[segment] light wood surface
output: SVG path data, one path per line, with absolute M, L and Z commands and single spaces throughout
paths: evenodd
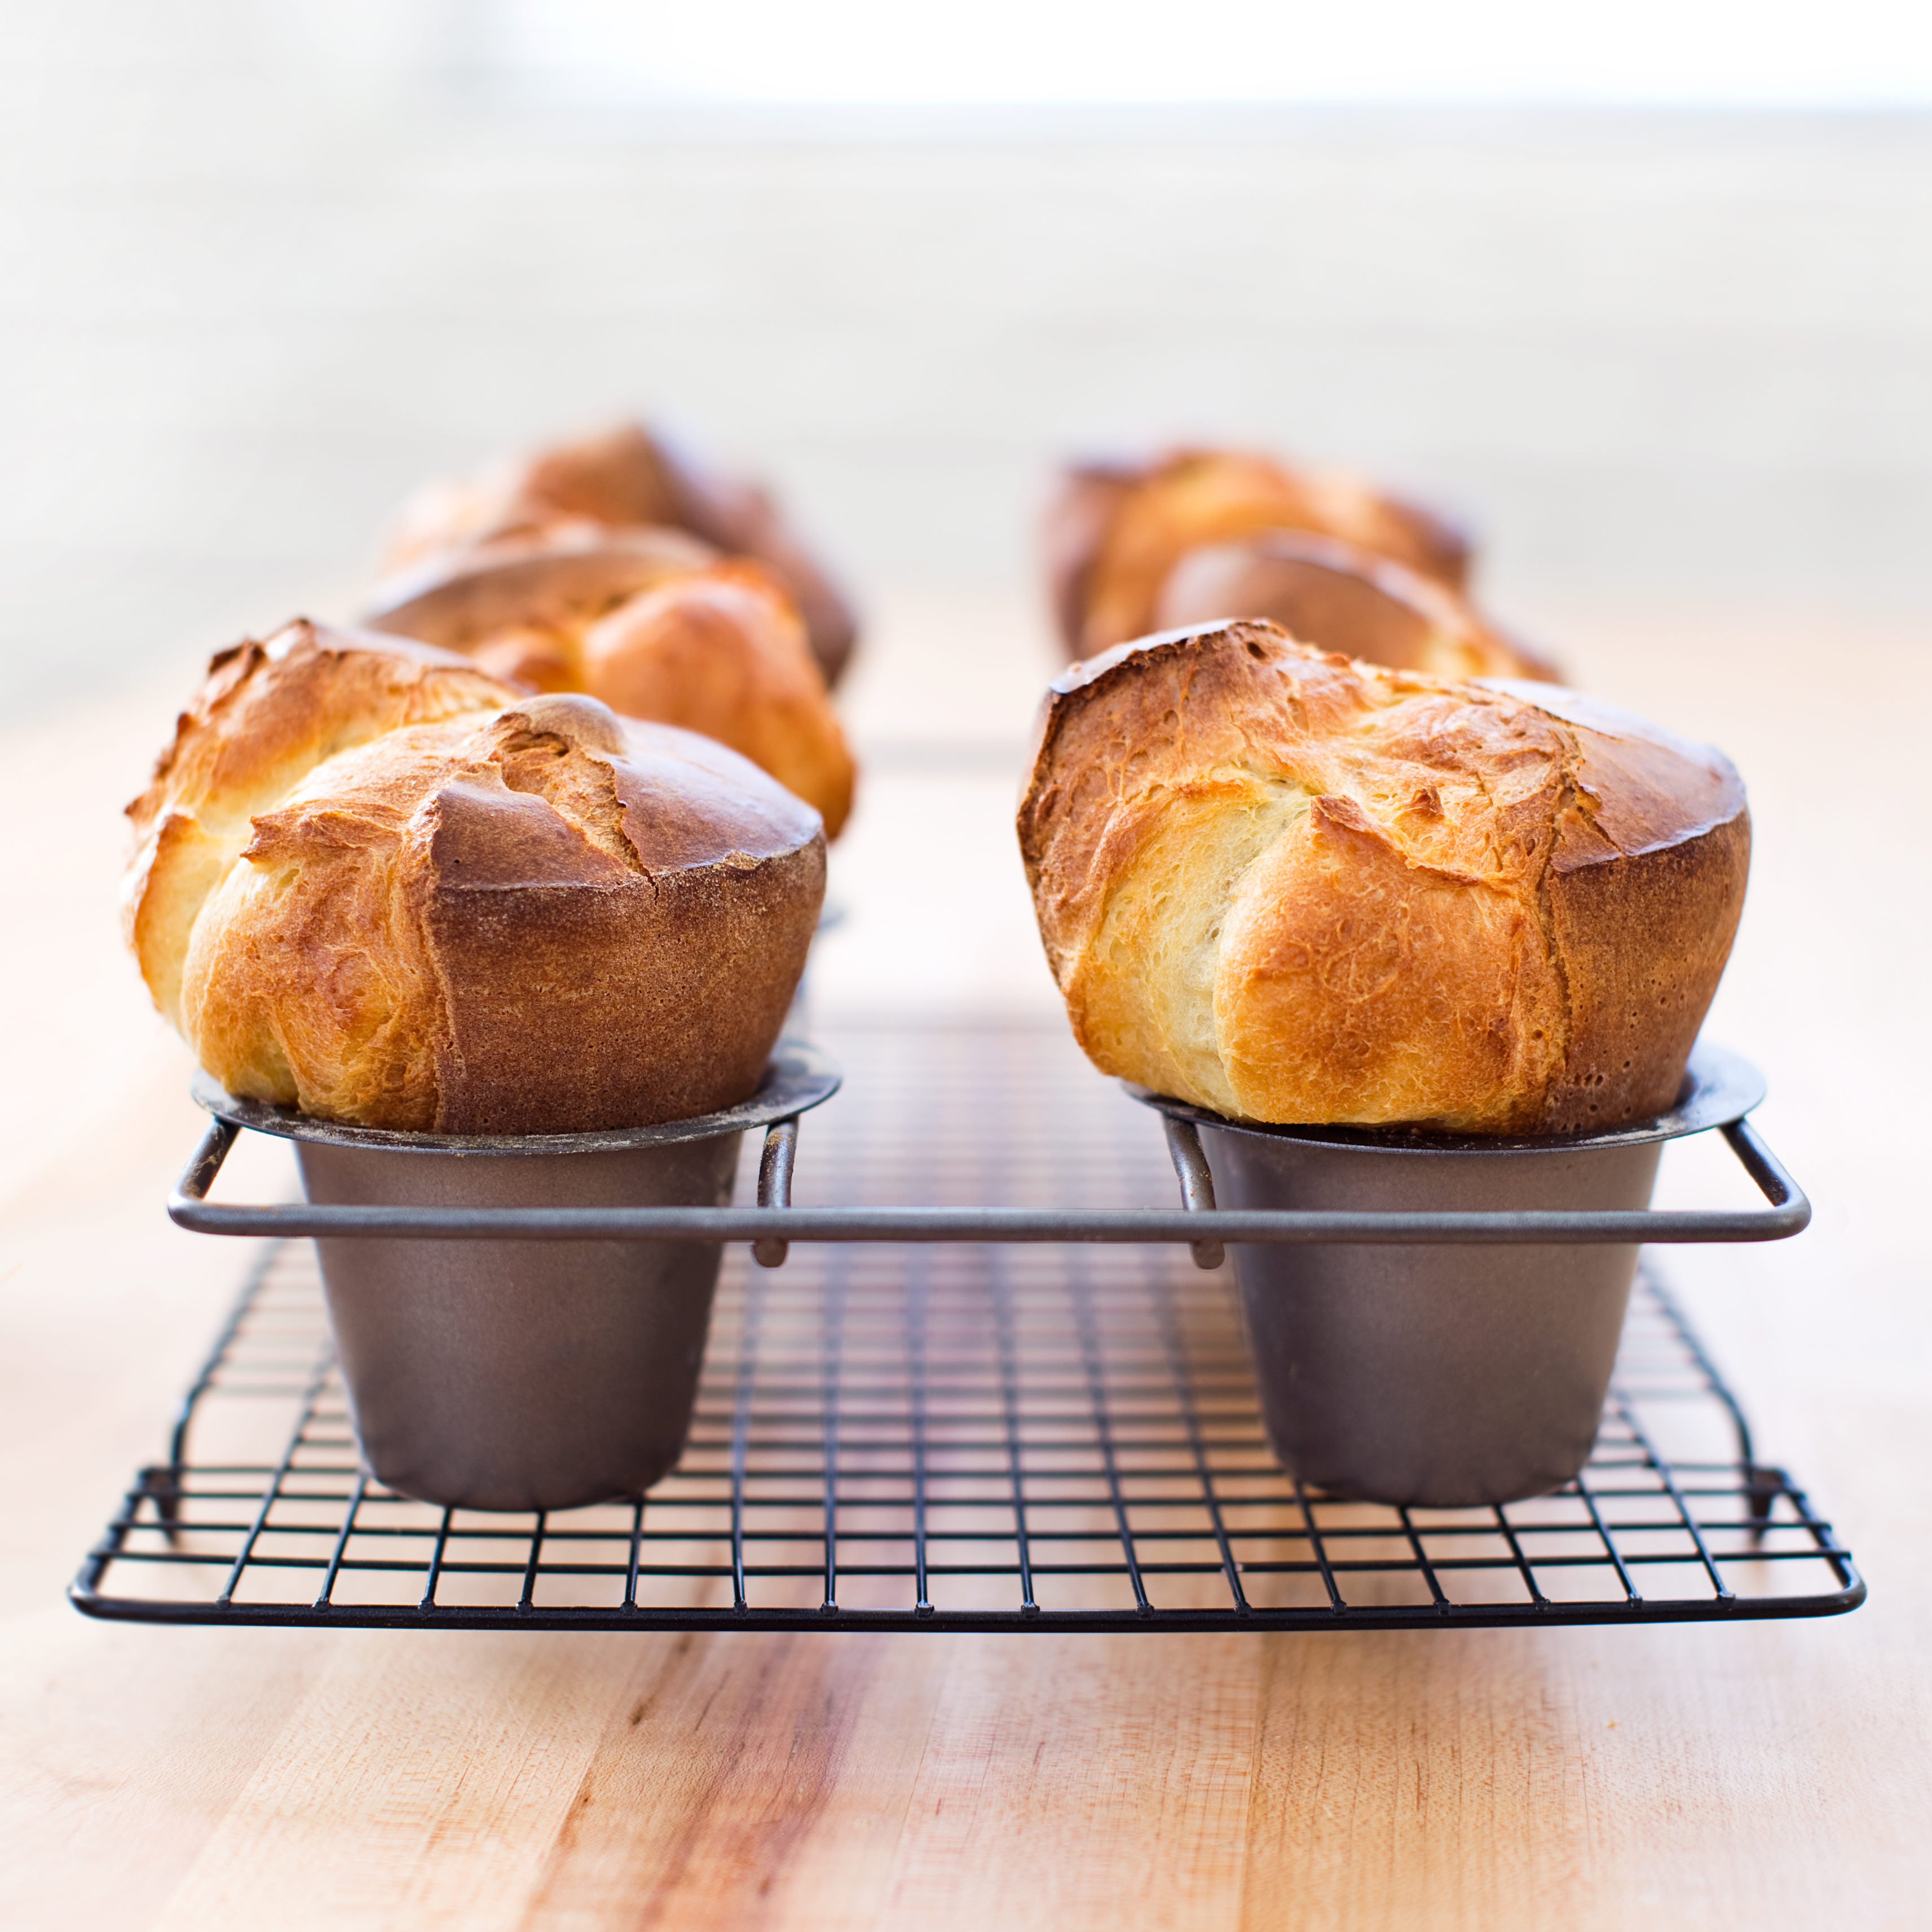
M 1866 1609 L 1820 1624 L 1240 1637 L 599 1636 L 226 1631 L 91 1624 L 59 1593 L 136 1463 L 147 1459 L 236 1280 L 243 1251 L 169 1228 L 160 1202 L 194 1131 L 182 1053 L 144 1011 L 112 931 L 116 819 L 178 694 L 139 693 L 0 742 L 13 1084 L 0 1231 L 0 1923 L 28 1928 L 842 1927 L 1917 1927 L 1932 1912 L 1932 1414 L 1924 1397 L 1932 1302 L 1922 1218 L 1927 923 L 1921 723 L 1932 688 L 1924 639 L 1619 625 L 1579 626 L 1571 654 L 1593 687 L 1725 743 L 1750 782 L 1759 841 L 1747 926 L 1713 1028 L 1767 1067 L 1766 1133 L 1820 1201 L 1819 1226 L 1782 1248 L 1685 1255 L 1672 1270 L 1766 1438 L 1839 1523 L 1872 1580 Z M 1018 612 L 898 611 L 853 704 L 874 773 L 838 874 L 852 917 L 824 952 L 826 1002 L 1039 1006 L 1047 999 L 1008 842 L 1013 718 L 1041 670 L 1028 642 L 994 648 L 958 688 L 933 662 L 942 635 L 1028 638 Z M 950 764 L 916 749 L 938 718 L 967 743 Z M 1666 1180 L 1677 1198 L 1716 1183 L 1694 1160 Z

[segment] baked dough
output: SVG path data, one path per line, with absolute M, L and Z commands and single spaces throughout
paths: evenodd
M 464 549 L 574 525 L 628 532 L 648 527 L 687 532 L 722 554 L 754 559 L 771 572 L 795 600 L 828 687 L 837 684 L 856 644 L 857 620 L 848 598 L 788 523 L 772 494 L 756 484 L 713 471 L 661 430 L 626 423 L 490 464 L 471 477 L 427 485 L 405 502 L 386 535 L 380 567 L 386 573 L 448 556 Z
M 1303 642 L 1376 664 L 1454 678 L 1555 676 L 1552 665 L 1485 622 L 1462 596 L 1438 581 L 1341 539 L 1294 531 L 1274 530 L 1189 551 L 1178 560 L 1160 587 L 1152 628 L 1163 630 L 1241 616 L 1269 620 Z
M 1742 783 L 1722 754 L 1552 686 L 1462 683 L 1372 667 L 1299 644 L 1267 622 L 1239 622 L 1143 638 L 1072 669 L 1052 688 L 1018 828 L 1043 941 L 1079 1042 L 1101 1070 L 1232 1117 L 1276 1124 L 1411 1124 L 1478 1133 L 1570 1133 L 1654 1116 L 1676 1099 L 1689 1052 L 1726 960 L 1744 896 L 1750 834 Z
M 1153 630 L 1162 590 L 1173 569 L 1190 550 L 1272 530 L 1293 530 L 1337 538 L 1460 591 L 1466 584 L 1472 554 L 1466 536 L 1442 518 L 1348 476 L 1299 470 L 1258 453 L 1186 447 L 1144 463 L 1081 464 L 1068 469 L 1046 516 L 1044 532 L 1050 595 L 1068 656 L 1088 656 Z
M 518 696 L 458 657 L 396 640 L 328 632 L 304 622 L 221 656 L 133 814 L 140 842 L 128 881 L 128 932 L 151 990 L 212 1075 L 233 1094 L 365 1126 L 456 1134 L 583 1131 L 687 1118 L 735 1103 L 755 1090 L 797 983 L 822 899 L 825 846 L 817 814 L 742 758 L 696 734 L 623 719 L 584 696 Z
M 691 536 L 664 529 L 616 532 L 580 522 L 486 544 L 404 573 L 376 589 L 364 619 L 375 628 L 461 652 L 496 674 L 549 692 L 584 692 L 628 716 L 699 730 L 746 756 L 813 806 L 836 838 L 850 813 L 856 770 L 790 594 L 764 566 L 725 558 Z

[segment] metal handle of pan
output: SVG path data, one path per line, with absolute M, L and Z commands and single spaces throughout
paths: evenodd
M 767 1130 L 760 1158 L 758 1199 L 760 1210 L 783 1210 L 790 1208 L 792 1177 L 799 1134 L 800 1119 L 795 1115 L 772 1123 Z M 785 1239 L 767 1237 L 754 1240 L 751 1246 L 754 1260 L 764 1268 L 782 1267 L 788 1256 L 789 1244 Z
M 212 1122 L 168 1200 L 170 1219 L 192 1232 L 237 1237 L 743 1240 L 765 1245 L 767 1255 L 792 1242 L 1185 1244 L 1198 1250 L 1230 1241 L 1268 1244 L 1700 1244 L 1768 1241 L 1790 1238 L 1808 1226 L 1812 1210 L 1801 1189 L 1746 1120 L 1721 1128 L 1725 1139 L 1769 1204 L 1757 1210 L 1220 1210 L 1198 1186 L 1182 1210 L 848 1206 L 802 1208 L 785 1205 L 796 1134 L 768 1138 L 758 1205 L 748 1208 L 485 1208 L 211 1203 L 206 1198 L 239 1132 L 232 1124 Z M 1186 1202 L 1189 1175 L 1177 1159 Z
M 1212 1174 L 1195 1124 L 1164 1114 L 1162 1118 L 1167 1145 L 1180 1184 L 1184 1206 L 1189 1212 L 1213 1214 L 1216 1210 Z M 1195 1263 L 1202 1270 L 1211 1270 L 1221 1266 L 1225 1257 L 1225 1245 L 1219 1240 L 1198 1240 L 1190 1244 Z

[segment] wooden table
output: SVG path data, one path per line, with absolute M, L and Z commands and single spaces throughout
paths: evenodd
M 2 757 L 10 931 L 4 970 L 16 1077 L 0 1222 L 0 1921 L 28 1928 L 860 1927 L 1913 1926 L 1932 1918 L 1932 1412 L 1923 1392 L 1932 1325 L 1918 1104 L 1927 1084 L 1923 743 L 1932 662 L 1924 639 L 1634 629 L 1605 620 L 1571 652 L 1592 686 L 1726 743 L 1750 781 L 1760 842 L 1747 925 L 1714 1024 L 1771 1074 L 1766 1130 L 1821 1204 L 1819 1226 L 1782 1249 L 1687 1255 L 1674 1270 L 1766 1438 L 1838 1522 L 1872 1580 L 1868 1607 L 1825 1624 L 1304 1636 L 518 1636 L 166 1629 L 88 1624 L 59 1594 L 133 1467 L 147 1458 L 236 1278 L 238 1251 L 170 1229 L 159 1203 L 195 1130 L 181 1051 L 144 1011 L 111 932 L 115 816 L 177 694 L 147 693 L 10 735 Z M 856 710 L 876 756 L 868 806 L 839 861 L 852 920 L 825 952 L 826 999 L 1042 1000 L 1006 845 L 1010 781 L 994 743 L 946 763 L 891 745 L 891 705 L 860 691 Z

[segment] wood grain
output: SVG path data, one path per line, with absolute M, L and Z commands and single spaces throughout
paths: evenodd
M 1926 1086 L 1922 964 L 1928 956 L 1912 720 L 1932 696 L 1932 652 L 1869 640 L 1863 702 L 1816 686 L 1814 640 L 1764 634 L 1677 640 L 1604 631 L 1593 682 L 1724 740 L 1753 786 L 1760 855 L 1722 1028 L 1770 1066 L 1767 1132 L 1822 1203 L 1820 1228 L 1783 1249 L 1682 1256 L 1672 1268 L 1779 1455 L 1838 1517 L 1874 1582 L 1867 1609 L 1821 1624 L 1240 1637 L 417 1634 L 172 1630 L 87 1624 L 58 1595 L 133 1466 L 154 1454 L 174 1399 L 235 1282 L 242 1251 L 171 1230 L 158 1202 L 192 1135 L 179 1056 L 142 1013 L 82 877 L 110 891 L 118 828 L 86 814 L 7 862 L 52 908 L 32 950 L 8 950 L 0 990 L 15 1014 L 56 1013 L 51 1042 L 24 1028 L 18 1056 L 40 1098 L 8 1120 L 9 1180 L 0 1236 L 0 1923 L 18 1927 L 614 1931 L 644 1928 L 1202 1928 L 1203 1932 L 1920 1925 L 1927 1921 L 1932 1802 L 1932 1280 L 1915 1209 L 1918 1148 L 1892 1136 L 1893 1100 Z M 845 877 L 857 941 L 902 878 L 903 838 L 940 778 L 881 774 Z M 1004 848 L 1004 781 L 943 775 L 961 877 L 990 875 Z M 87 736 L 100 790 L 156 714 L 100 713 Z M 0 811 L 28 823 L 46 778 L 28 748 L 0 758 Z

